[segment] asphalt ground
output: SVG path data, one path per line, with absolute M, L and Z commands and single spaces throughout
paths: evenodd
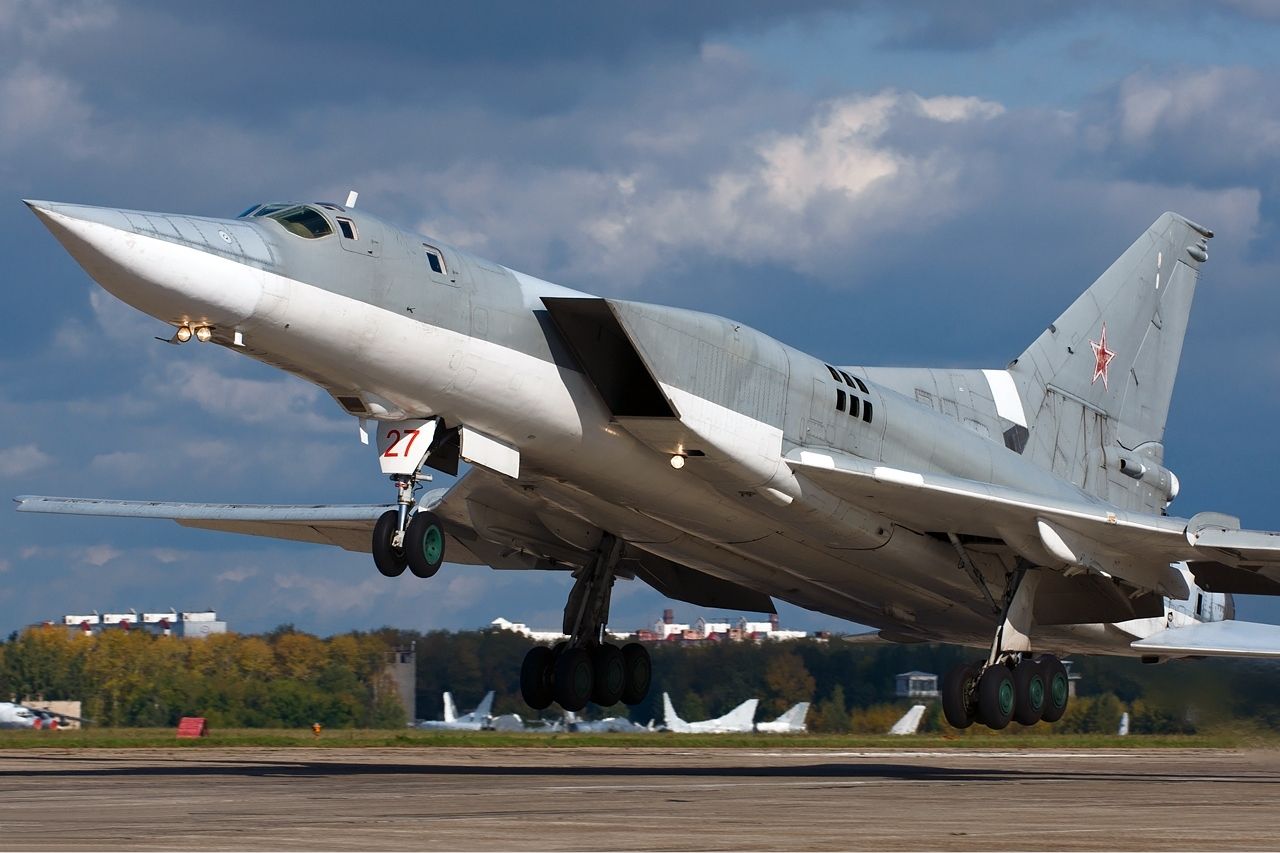
M 258 850 L 763 850 L 864 849 L 1019 850 L 1280 850 L 1280 750 L 961 750 L 585 749 L 265 748 L 198 749 L 28 749 L 0 751 L 0 850 Z

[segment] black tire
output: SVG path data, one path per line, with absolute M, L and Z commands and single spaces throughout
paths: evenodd
M 1014 721 L 1026 726 L 1034 725 L 1041 720 L 1046 706 L 1047 693 L 1042 669 L 1038 662 L 1025 658 L 1015 666 L 1012 673 L 1015 691 Z
M 962 663 L 954 665 L 943 679 L 941 693 L 943 712 L 947 723 L 954 728 L 961 729 L 967 728 L 974 722 L 976 713 L 974 700 L 976 696 L 976 680 L 978 672 L 978 665 L 970 663 Z
M 386 577 L 397 577 L 403 573 L 407 565 L 404 549 L 392 546 L 391 541 L 398 528 L 399 519 L 398 510 L 387 510 L 375 522 L 372 539 L 372 552 L 375 564 L 379 572 Z
M 574 712 L 582 710 L 591 699 L 594 676 L 591 655 L 585 647 L 566 648 L 557 658 L 555 662 L 553 683 L 554 697 L 564 710 Z
M 985 725 L 994 730 L 1004 729 L 1011 720 L 1016 704 L 1016 694 L 1012 674 L 1007 666 L 996 664 L 986 668 L 980 677 L 978 683 L 978 717 Z
M 620 700 L 626 684 L 626 675 L 624 658 L 620 649 L 616 646 L 605 644 L 592 649 L 593 681 L 591 701 L 603 707 L 607 707 L 617 704 Z
M 1052 723 L 1061 719 L 1067 707 L 1069 699 L 1069 682 L 1067 672 L 1061 661 L 1054 655 L 1042 655 L 1037 662 L 1040 667 L 1045 686 L 1045 706 L 1041 719 L 1045 722 Z
M 625 676 L 624 688 L 620 698 L 623 703 L 632 706 L 642 703 L 649 693 L 652 675 L 652 666 L 649 652 L 642 644 L 632 642 L 623 646 L 621 652 L 623 660 Z
M 520 686 L 522 697 L 527 705 L 533 709 L 540 711 L 550 706 L 553 700 L 553 692 L 552 681 L 555 662 L 555 656 L 551 649 L 545 646 L 535 646 L 526 655 L 522 664 L 520 679 Z
M 423 510 L 413 515 L 406 528 L 404 551 L 409 569 L 415 576 L 425 579 L 435 575 L 443 561 L 445 548 L 444 531 L 437 518 L 433 513 Z

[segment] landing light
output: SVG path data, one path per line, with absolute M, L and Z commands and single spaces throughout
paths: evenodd
M 211 329 L 206 326 L 200 326 L 195 330 L 195 334 L 198 340 L 203 343 L 211 340 L 213 334 Z
M 184 343 L 190 340 L 192 336 L 192 330 L 187 326 L 183 325 L 178 328 L 175 334 L 176 340 L 181 343 Z
M 681 455 L 673 455 L 670 460 L 670 464 L 674 469 L 678 470 L 683 468 L 685 464 L 685 458 Z

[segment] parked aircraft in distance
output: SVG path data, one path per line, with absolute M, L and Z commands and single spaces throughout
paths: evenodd
M 521 692 L 530 707 L 640 704 L 649 689 L 652 662 L 642 644 L 613 645 L 604 634 L 615 578 L 639 578 L 669 597 L 717 609 L 773 612 L 773 598 L 878 628 L 888 641 L 961 643 L 985 651 L 941 680 L 942 707 L 953 726 L 1060 719 L 1069 701 L 1063 651 L 1125 655 L 1151 661 L 1215 655 L 1280 656 L 1280 628 L 1234 621 L 1233 593 L 1280 594 L 1280 535 L 1247 530 L 1226 514 L 1168 515 L 1180 484 L 1164 462 L 1164 428 L 1198 277 L 1213 232 L 1175 213 L 1162 214 L 1081 296 L 1002 369 L 844 367 L 801 351 L 730 319 L 693 311 L 591 296 L 534 278 L 354 209 L 355 193 L 346 202 L 255 204 L 235 219 L 221 219 L 34 201 L 27 204 L 84 269 L 108 291 L 175 329 L 170 342 L 206 341 L 292 373 L 323 389 L 365 429 L 376 423 L 377 460 L 396 485 L 394 506 L 271 506 L 20 497 L 20 511 L 173 519 L 186 526 L 321 543 L 369 553 L 382 574 L 431 577 L 443 560 L 498 568 L 570 570 L 576 579 L 563 615 L 566 644 L 529 650 L 522 667 Z M 425 468 L 456 474 L 462 461 L 472 466 L 453 486 L 417 495 Z M 973 310 L 990 310 L 976 292 Z
M 34 710 L 13 702 L 0 702 L 0 729 L 27 729 L 41 727 L 42 716 Z
M 565 727 L 568 731 L 578 733 L 652 733 L 657 731 L 652 720 L 647 727 L 634 722 L 627 718 L 614 716 L 608 717 L 598 720 L 581 720 L 572 712 L 565 712 Z
M 690 722 L 681 719 L 674 709 L 668 694 L 663 692 L 663 706 L 664 710 L 663 727 L 668 731 L 679 733 L 696 733 L 711 734 L 752 732 L 758 700 L 753 698 L 747 700 L 723 716 L 709 720 Z
M 422 720 L 416 723 L 417 728 L 431 730 L 466 730 L 477 731 L 493 727 L 492 708 L 495 695 L 494 691 L 489 691 L 474 710 L 458 716 L 451 692 L 445 691 L 443 695 L 443 720 L 433 721 Z
M 810 702 L 801 702 L 794 705 L 775 720 L 756 723 L 755 727 L 758 732 L 773 733 L 804 733 L 807 729 L 805 720 L 810 706 Z
M 56 730 L 65 720 L 74 720 L 81 723 L 90 722 L 81 718 L 37 708 L 33 708 L 14 702 L 0 702 L 0 729 L 43 729 Z
M 894 735 L 909 735 L 917 733 L 927 706 L 921 704 L 915 704 L 893 725 L 887 734 Z

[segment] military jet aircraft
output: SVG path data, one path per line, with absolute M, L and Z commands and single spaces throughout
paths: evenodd
M 533 648 L 522 662 L 522 694 L 531 707 L 639 704 L 651 683 L 650 656 L 641 644 L 612 645 L 603 634 L 615 579 L 640 578 L 668 597 L 714 608 L 771 612 L 774 598 L 877 628 L 888 641 L 945 642 L 983 648 L 986 654 L 944 676 L 941 690 L 948 721 L 958 726 L 1058 719 L 1069 699 L 1062 652 L 1121 654 L 1156 661 L 1182 656 L 1279 654 L 1280 630 L 1233 621 L 1232 593 L 1280 594 L 1280 535 L 1244 530 L 1228 515 L 1170 516 L 1179 481 L 1163 462 L 1165 422 L 1199 272 L 1207 260 L 1211 230 L 1174 213 L 1163 214 L 1086 291 L 1005 367 L 967 370 L 851 366 L 809 355 L 726 317 L 581 293 L 537 279 L 356 209 L 354 192 L 346 203 L 270 203 L 221 219 L 37 201 L 26 203 L 92 278 L 121 300 L 173 326 L 172 343 L 207 342 L 280 368 L 321 387 L 365 429 L 375 425 L 379 467 L 394 482 L 395 500 L 379 506 L 257 506 L 20 497 L 21 511 L 174 519 L 182 525 L 327 544 L 370 553 L 381 574 L 432 577 L 443 562 L 572 572 L 576 580 L 565 609 L 563 646 Z M 419 492 L 427 468 L 455 474 L 464 461 L 471 467 L 451 488 Z
M 421 720 L 416 723 L 416 727 L 421 729 L 446 731 L 455 730 L 463 730 L 478 731 L 491 727 L 493 719 L 492 708 L 495 696 L 494 690 L 487 692 L 475 709 L 465 714 L 458 714 L 451 692 L 445 691 L 443 695 L 443 720 Z
M 764 733 L 802 733 L 807 731 L 806 720 L 810 706 L 810 702 L 801 702 L 794 705 L 776 719 L 768 721 L 762 721 L 755 724 L 756 731 Z
M 758 705 L 758 699 L 752 698 L 746 700 L 727 713 L 717 718 L 692 722 L 682 719 L 675 710 L 668 693 L 663 692 L 663 727 L 668 731 L 676 733 L 722 734 L 751 732 L 754 727 L 754 719 Z

